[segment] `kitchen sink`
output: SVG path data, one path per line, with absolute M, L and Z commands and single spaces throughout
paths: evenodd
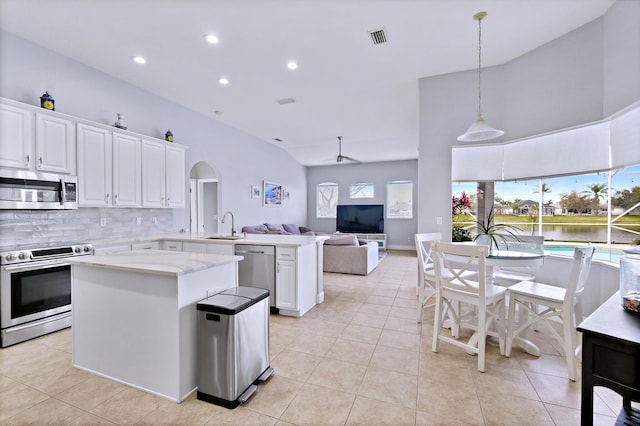
M 237 240 L 242 239 L 245 237 L 241 235 L 217 235 L 219 236 L 214 236 L 206 237 L 206 239 L 226 240 Z

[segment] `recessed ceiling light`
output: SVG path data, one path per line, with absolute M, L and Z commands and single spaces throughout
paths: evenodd
M 141 56 L 132 56 L 131 59 L 138 64 L 146 64 L 146 62 L 147 62 L 145 58 Z
M 291 70 L 294 70 L 298 68 L 298 64 L 294 61 L 289 61 L 287 64 L 287 68 Z
M 217 44 L 219 43 L 219 39 L 216 35 L 210 34 L 204 37 L 207 42 L 211 44 Z
M 226 77 L 220 77 L 218 80 L 218 82 L 222 85 L 226 85 L 230 82 L 229 81 Z

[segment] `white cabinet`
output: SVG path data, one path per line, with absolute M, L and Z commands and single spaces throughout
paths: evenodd
M 166 182 L 166 207 L 185 207 L 185 181 L 186 177 L 185 160 L 185 151 L 182 147 L 168 144 L 166 145 L 165 160 Z
M 296 252 L 295 248 L 288 248 L 276 247 L 276 307 L 280 309 L 291 310 L 296 311 L 298 308 L 296 277 Z
M 77 128 L 78 182 L 79 200 L 79 207 L 106 207 L 111 205 L 112 189 L 112 134 L 107 130 L 78 123 Z
M 75 135 L 73 122 L 67 119 L 55 115 L 55 113 L 47 114 L 35 113 L 28 108 L 22 108 L 2 103 L 0 107 L 0 166 L 65 174 L 75 174 Z
M 166 241 L 166 240 L 161 242 L 161 250 L 179 251 L 183 251 L 183 242 L 179 241 Z
M 143 242 L 133 243 L 131 245 L 131 250 L 152 249 L 159 250 L 160 248 L 160 243 L 157 241 L 151 241 L 147 242 Z
M 75 174 L 76 170 L 76 148 L 74 126 L 72 121 L 62 118 L 45 114 L 36 113 L 36 148 L 35 169 L 42 171 L 66 174 Z
M 34 160 L 33 155 L 33 113 L 24 109 L 14 107 L 10 105 L 0 104 L 0 166 L 4 167 L 19 168 L 27 169 L 32 166 Z
M 386 240 L 387 242 L 387 234 L 377 233 L 371 234 L 367 234 L 355 233 L 356 237 L 359 239 L 377 243 L 380 250 L 386 250 L 387 245 Z
M 141 154 L 141 140 L 135 137 L 114 132 L 113 135 L 113 156 L 112 167 L 113 173 L 112 190 L 113 194 L 112 201 L 112 205 L 118 207 L 137 207 L 141 206 L 142 183 L 141 182 L 142 177 Z
M 183 146 L 170 146 L 164 143 L 147 140 L 142 140 L 142 207 L 185 207 L 185 152 Z
M 209 243 L 208 245 L 207 243 L 207 253 L 217 254 L 224 255 L 234 255 L 235 251 L 235 249 L 234 245 L 230 244 L 213 244 Z
M 207 251 L 207 245 L 206 243 L 194 242 L 186 242 L 186 241 L 182 243 L 182 250 L 186 252 L 193 252 L 206 253 Z
M 77 139 L 79 195 L 79 205 L 83 207 L 140 207 L 142 203 L 142 180 L 141 141 L 137 137 L 85 124 L 78 124 Z

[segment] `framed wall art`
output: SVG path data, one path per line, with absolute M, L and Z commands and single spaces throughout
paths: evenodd
M 281 206 L 283 193 L 281 184 L 270 182 L 265 180 L 263 183 L 263 206 Z
M 252 185 L 251 188 L 251 198 L 260 198 L 262 192 L 260 186 L 254 185 Z

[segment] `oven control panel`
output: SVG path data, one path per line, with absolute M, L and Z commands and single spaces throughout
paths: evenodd
M 94 251 L 92 244 L 78 244 L 50 247 L 38 247 L 26 249 L 18 249 L 0 253 L 0 264 L 3 265 L 21 263 L 33 262 L 52 259 L 58 259 L 77 256 L 92 255 Z

